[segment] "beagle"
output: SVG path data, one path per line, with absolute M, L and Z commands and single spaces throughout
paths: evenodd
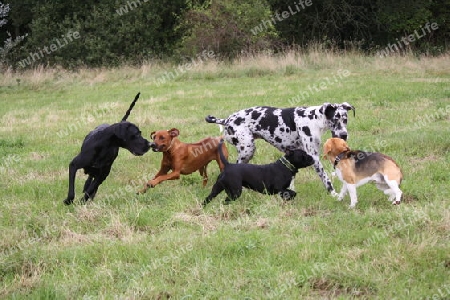
M 393 159 L 383 154 L 375 152 L 367 152 L 356 150 L 351 150 L 348 145 L 343 139 L 337 138 L 330 138 L 325 143 L 323 147 L 324 158 L 328 159 L 334 166 L 337 175 L 342 182 L 343 186 L 338 198 L 340 202 L 349 191 L 351 201 L 350 208 L 354 208 L 357 202 L 356 188 L 368 182 L 375 182 L 378 189 L 382 191 L 389 196 L 389 200 L 395 205 L 400 204 L 402 192 L 399 188 L 403 176 L 399 167 Z

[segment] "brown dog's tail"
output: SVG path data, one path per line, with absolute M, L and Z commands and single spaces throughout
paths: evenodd
M 223 149 L 224 139 L 221 139 L 219 144 L 218 147 L 220 158 L 222 162 L 225 166 L 228 165 L 229 165 L 229 163 L 223 152 L 222 147 Z
M 138 93 L 135 97 L 135 98 L 131 104 L 129 108 L 126 112 L 126 113 L 122 119 L 121 122 L 122 120 L 122 122 L 127 120 L 128 116 L 129 116 L 131 111 L 135 105 L 135 104 L 137 101 L 140 95 L 140 92 L 138 92 Z

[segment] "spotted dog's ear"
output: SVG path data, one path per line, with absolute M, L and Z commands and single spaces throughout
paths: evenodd
M 179 136 L 180 132 L 178 129 L 174 128 L 173 128 L 169 130 L 168 131 L 171 137 L 175 137 Z
M 347 110 L 347 111 L 352 110 L 354 114 L 354 118 L 355 116 L 355 107 L 346 102 L 345 102 L 341 104 L 341 108 L 342 107 Z
M 337 108 L 337 105 L 335 104 L 328 103 L 324 103 L 320 109 L 319 108 L 319 112 L 323 113 L 326 117 L 328 119 L 332 119 Z

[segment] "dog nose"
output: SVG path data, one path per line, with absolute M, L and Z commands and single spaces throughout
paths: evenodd
M 342 139 L 346 141 L 348 136 L 347 134 L 343 134 L 339 137 Z

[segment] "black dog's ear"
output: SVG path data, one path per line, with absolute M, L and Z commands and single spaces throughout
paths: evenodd
M 126 125 L 122 123 L 118 123 L 115 129 L 114 130 L 114 134 L 119 140 L 126 141 L 127 139 L 127 134 L 129 126 L 128 124 Z

